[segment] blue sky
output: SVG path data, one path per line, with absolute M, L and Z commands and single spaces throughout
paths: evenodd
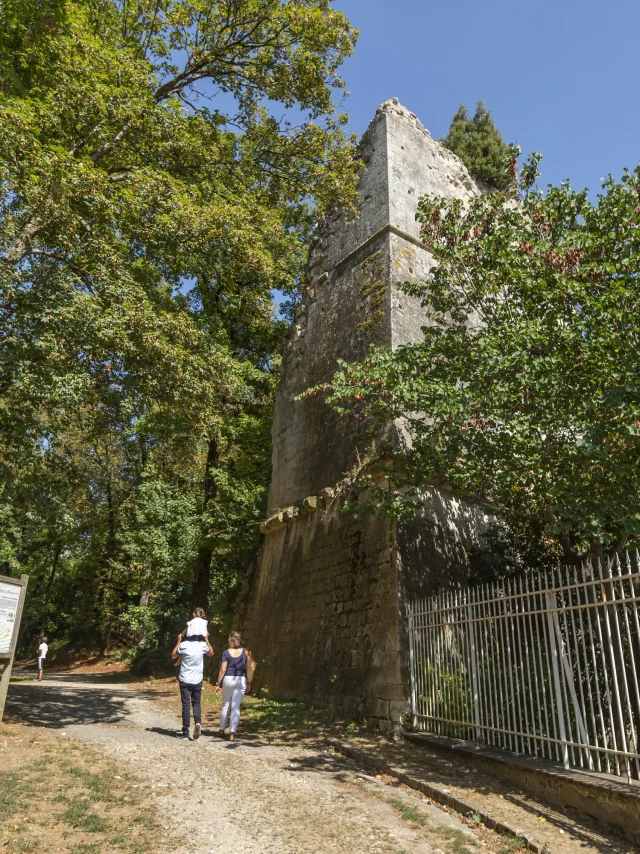
M 335 0 L 335 4 L 362 33 L 355 55 L 342 67 L 349 94 L 346 105 L 354 132 L 363 133 L 379 103 L 393 96 L 415 113 L 435 137 L 443 136 L 460 101 L 472 111 L 478 98 L 483 99 L 507 141 L 519 142 L 524 154 L 537 150 L 543 154 L 541 184 L 557 183 L 568 177 L 574 186 L 598 190 L 601 177 L 611 172 L 618 178 L 624 166 L 635 167 L 640 161 L 640 0 L 540 0 L 536 4 L 501 0 L 439 0 Z

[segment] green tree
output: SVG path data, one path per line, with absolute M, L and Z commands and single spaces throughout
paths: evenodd
M 640 355 L 638 270 L 640 261 L 640 168 L 617 181 L 609 177 L 594 204 L 586 191 L 573 191 L 568 182 L 542 193 L 534 188 L 539 156 L 532 157 L 522 171 L 519 196 L 496 194 L 473 199 L 464 207 L 460 201 L 426 196 L 418 204 L 423 238 L 437 262 L 428 281 L 402 287 L 422 300 L 425 311 L 425 340 L 395 350 L 375 350 L 362 365 L 342 365 L 330 389 L 329 402 L 361 420 L 371 419 L 378 430 L 395 418 L 406 418 L 414 437 L 410 453 L 397 456 L 388 473 L 397 488 L 376 497 L 411 512 L 411 499 L 399 487 L 445 482 L 464 498 L 490 500 L 516 529 L 538 529 L 540 536 L 553 537 L 570 559 L 620 548 L 640 535 Z
M 337 69 L 353 49 L 358 34 L 328 0 L 188 0 L 71 2 L 67 0 L 5 0 L 0 11 L 0 407 L 1 556 L 6 570 L 37 575 L 32 621 L 54 620 L 69 634 L 79 608 L 105 647 L 114 632 L 132 633 L 136 618 L 151 623 L 187 602 L 196 564 L 222 555 L 214 570 L 226 578 L 261 510 L 269 457 L 268 420 L 281 324 L 274 319 L 271 292 L 275 286 L 295 295 L 313 219 L 333 205 L 350 205 L 355 197 L 354 146 L 332 101 L 343 86 Z M 239 464 L 238 436 L 253 434 L 253 467 Z M 186 539 L 179 541 L 166 526 L 172 515 L 183 523 Z M 228 508 L 228 525 L 216 524 Z M 245 496 L 233 504 L 232 489 Z M 210 576 L 200 595 L 209 596 Z
M 490 112 L 485 108 L 483 101 L 478 100 L 473 118 L 471 118 L 465 105 L 461 104 L 453 118 L 447 136 L 439 141 L 461 158 L 472 177 L 498 190 L 505 190 L 515 179 L 514 165 L 514 147 L 505 143 L 501 133 L 496 127 Z
M 354 36 L 345 18 L 322 0 L 220 2 L 38 3 L 33 0 L 10 0 L 2 6 L 2 100 L 0 191 L 2 318 L 2 426 L 6 435 L 32 443 L 54 426 L 55 413 L 77 407 L 100 386 L 136 384 L 142 393 L 193 421 L 220 397 L 232 395 L 229 354 L 201 331 L 175 297 L 185 281 L 221 267 L 234 281 L 249 275 L 266 285 L 288 287 L 300 264 L 301 238 L 310 218 L 310 196 L 321 211 L 329 202 L 348 200 L 353 191 L 353 154 L 332 108 L 331 89 L 342 85 L 335 70 L 353 48 Z M 277 119 L 260 105 L 267 99 L 308 112 L 296 127 Z M 225 113 L 213 104 L 225 95 L 232 107 Z

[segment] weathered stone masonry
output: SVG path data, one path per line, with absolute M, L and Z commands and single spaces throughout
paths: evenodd
M 331 379 L 339 359 L 354 361 L 364 358 L 372 342 L 394 346 L 420 338 L 424 315 L 417 301 L 397 291 L 396 281 L 424 278 L 433 260 L 420 241 L 415 215 L 419 196 L 430 193 L 465 199 L 480 192 L 459 159 L 434 141 L 415 116 L 393 100 L 382 105 L 362 138 L 359 215 L 344 221 L 341 214 L 319 225 L 308 263 L 309 287 L 286 342 L 273 426 L 273 478 L 269 495 L 270 517 L 263 523 L 264 545 L 251 587 L 244 622 L 247 639 L 261 663 L 255 680 L 274 697 L 306 697 L 319 694 L 358 706 L 374 718 L 396 720 L 406 706 L 408 665 L 404 632 L 404 604 L 408 595 L 428 592 L 466 577 L 467 551 L 485 520 L 485 514 L 433 489 L 425 489 L 421 514 L 408 524 L 376 519 L 356 520 L 340 512 L 331 490 L 358 461 L 349 427 L 317 396 L 297 402 L 296 397 L 309 387 Z

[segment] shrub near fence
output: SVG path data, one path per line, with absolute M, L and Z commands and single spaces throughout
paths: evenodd
M 584 564 L 578 569 L 564 569 L 548 574 L 532 574 L 490 584 L 441 593 L 431 598 L 413 601 L 407 606 L 410 648 L 412 721 L 415 729 L 477 741 L 517 753 L 541 757 L 578 769 L 610 773 L 630 779 L 640 779 L 639 735 L 640 731 L 640 563 L 637 552 L 601 562 Z

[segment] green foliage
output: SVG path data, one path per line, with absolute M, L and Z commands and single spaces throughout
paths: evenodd
M 469 578 L 472 583 L 480 584 L 520 575 L 525 572 L 545 572 L 553 570 L 566 563 L 568 559 L 557 538 L 549 533 L 542 518 L 525 515 L 510 514 L 505 518 L 498 517 L 489 525 L 482 538 L 482 542 L 469 550 Z
M 617 549 L 640 536 L 640 341 L 637 319 L 640 307 L 637 276 L 640 260 L 640 169 L 606 181 L 596 203 L 566 183 L 544 194 L 534 189 L 539 156 L 533 156 L 522 170 L 519 195 L 495 194 L 473 199 L 464 207 L 459 200 L 425 197 L 419 203 L 423 239 L 437 262 L 428 281 L 403 285 L 404 290 L 422 299 L 425 312 L 424 340 L 395 350 L 375 349 L 362 365 L 341 364 L 328 396 L 332 405 L 361 424 L 372 423 L 375 435 L 395 418 L 405 418 L 414 436 L 410 453 L 388 457 L 384 473 L 392 482 L 373 492 L 377 506 L 411 514 L 421 484 L 446 483 L 465 499 L 491 501 L 519 541 L 528 532 L 549 545 L 543 560 L 550 558 L 552 539 L 572 561 L 591 550 Z M 369 470 L 362 479 L 363 487 L 375 482 L 375 472 Z
M 417 805 L 415 806 L 398 799 L 389 800 L 389 802 L 400 814 L 404 820 L 412 824 L 416 824 L 422 826 L 428 826 L 429 822 Z
M 514 164 L 517 153 L 514 146 L 505 144 L 501 133 L 495 126 L 491 114 L 484 106 L 483 102 L 479 99 L 473 119 L 462 103 L 453 118 L 447 136 L 440 141 L 461 158 L 472 177 L 498 190 L 507 189 L 515 180 Z
M 274 316 L 271 291 L 278 286 L 295 299 L 312 221 L 331 205 L 350 205 L 355 197 L 354 148 L 333 105 L 333 93 L 343 87 L 337 68 L 352 51 L 358 33 L 327 0 L 291 0 L 90 2 L 6 0 L 0 8 L 0 479 L 0 558 L 4 572 L 31 574 L 26 637 L 43 630 L 77 643 L 157 643 L 184 622 L 196 557 L 204 547 L 212 556 L 214 594 L 210 606 L 229 608 L 228 594 L 250 561 L 269 474 L 270 442 L 268 427 L 282 325 Z M 206 454 L 212 442 L 219 450 L 213 465 Z M 205 491 L 212 478 L 216 485 L 215 500 Z

